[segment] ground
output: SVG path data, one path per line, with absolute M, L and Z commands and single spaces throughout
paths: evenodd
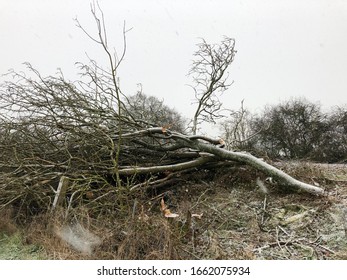
M 72 227 L 49 223 L 43 226 L 39 219 L 34 219 L 29 225 L 22 227 L 15 224 L 8 216 L 0 225 L 0 259 L 190 259 L 347 259 L 347 164 L 319 164 L 295 162 L 273 163 L 294 177 L 309 183 L 321 186 L 326 190 L 326 195 L 319 196 L 286 189 L 275 184 L 266 184 L 266 191 L 257 185 L 256 179 L 266 180 L 262 175 L 247 167 L 221 169 L 217 171 L 201 171 L 189 180 L 184 180 L 167 190 L 157 190 L 157 194 L 131 204 L 131 216 L 118 217 L 118 220 L 105 220 L 95 219 L 86 211 L 83 219 L 79 219 L 78 232 L 76 226 Z M 173 218 L 164 218 L 160 209 L 161 197 L 169 211 L 180 216 Z M 79 238 L 99 240 L 93 244 L 86 241 L 82 244 L 89 244 L 85 250 L 75 244 Z

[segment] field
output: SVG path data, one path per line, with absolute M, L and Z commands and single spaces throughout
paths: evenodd
M 295 177 L 309 183 L 324 187 L 326 195 L 318 196 L 285 189 L 275 184 L 267 184 L 265 189 L 260 189 L 256 182 L 258 177 L 263 180 L 262 175 L 247 167 L 232 168 L 210 171 L 200 171 L 188 178 L 183 178 L 174 186 L 129 198 L 122 209 L 105 209 L 104 214 L 97 217 L 93 216 L 88 209 L 79 208 L 72 211 L 73 219 L 63 223 L 60 213 L 53 217 L 44 213 L 32 218 L 26 223 L 17 224 L 13 219 L 13 210 L 9 208 L 1 210 L 3 218 L 0 222 L 0 259 L 347 259 L 347 164 L 320 164 L 296 162 L 274 164 Z M 163 197 L 165 201 L 165 206 L 171 213 L 180 215 L 174 218 L 163 218 L 160 204 Z

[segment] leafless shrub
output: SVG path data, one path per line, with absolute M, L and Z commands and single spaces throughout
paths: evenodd
M 340 106 L 334 108 L 328 115 L 326 121 L 326 131 L 323 131 L 320 141 L 310 156 L 315 160 L 325 162 L 340 162 L 347 161 L 347 109 L 341 106 Z
M 278 105 L 270 106 L 265 108 L 263 114 L 254 119 L 253 126 L 254 130 L 260 131 L 257 138 L 257 142 L 258 148 L 266 152 L 270 157 L 277 158 L 283 157 L 292 159 L 299 158 L 307 158 L 319 142 L 322 134 L 326 129 L 324 122 L 325 116 L 321 113 L 320 106 L 303 99 L 293 99 Z

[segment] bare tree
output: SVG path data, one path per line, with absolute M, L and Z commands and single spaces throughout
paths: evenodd
M 220 111 L 222 106 L 218 96 L 227 90 L 231 83 L 227 83 L 228 76 L 227 69 L 233 61 L 236 52 L 235 48 L 235 40 L 226 36 L 220 44 L 214 45 L 209 44 L 202 38 L 202 42 L 197 45 L 198 49 L 194 54 L 194 60 L 191 68 L 189 74 L 193 79 L 193 84 L 190 86 L 194 89 L 197 106 L 193 119 L 192 130 L 194 136 L 197 132 L 198 126 L 201 122 L 213 122 L 221 117 Z
M 103 12 L 98 2 L 91 2 L 91 12 L 95 21 L 98 35 L 95 37 L 89 34 L 76 18 L 77 25 L 91 40 L 100 45 L 101 45 L 108 60 L 109 65 L 109 69 L 105 70 L 103 68 L 99 67 L 95 60 L 91 60 L 93 68 L 84 67 L 86 71 L 85 74 L 89 76 L 96 88 L 95 89 L 97 95 L 100 90 L 107 95 L 109 95 L 109 100 L 115 100 L 117 108 L 118 122 L 118 141 L 115 147 L 115 157 L 114 161 L 116 178 L 119 186 L 121 183 L 118 170 L 118 165 L 121 145 L 122 125 L 122 110 L 124 107 L 121 99 L 122 93 L 119 83 L 118 70 L 126 54 L 126 34 L 128 31 L 124 22 L 123 27 L 123 49 L 121 52 L 120 57 L 117 52 L 111 53 L 108 41 L 108 37 Z M 101 71 L 101 75 L 98 75 L 97 71 Z
M 157 97 L 144 94 L 142 90 L 134 95 L 128 97 L 125 106 L 129 114 L 133 117 L 136 122 L 141 122 L 147 124 L 148 127 L 159 126 L 166 127 L 176 131 L 183 132 L 185 128 L 185 121 L 181 115 L 175 110 L 165 105 L 163 100 L 159 100 Z

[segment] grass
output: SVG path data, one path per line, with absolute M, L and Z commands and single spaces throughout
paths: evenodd
M 19 232 L 9 236 L 5 234 L 1 234 L 0 239 L 0 259 L 3 260 L 41 260 L 46 258 L 45 252 L 42 246 L 33 244 L 26 244 L 23 240 L 23 235 Z
M 198 175 L 196 180 L 190 180 L 170 190 L 159 190 L 155 195 L 151 194 L 134 197 L 118 207 L 110 208 L 110 204 L 104 206 L 103 213 L 95 217 L 93 209 L 78 207 L 70 211 L 71 219 L 65 221 L 57 216 L 55 220 L 50 216 L 45 214 L 31 219 L 31 224 L 22 229 L 14 224 L 10 211 L 0 214 L 3 218 L 0 222 L 0 259 L 347 259 L 347 181 L 341 181 L 341 176 L 346 173 L 346 169 L 335 170 L 331 165 L 319 166 L 306 164 L 286 165 L 286 171 L 295 177 L 304 181 L 318 183 L 328 191 L 330 195 L 319 197 L 304 193 L 299 193 L 282 189 L 277 186 L 268 186 L 269 193 L 265 195 L 257 188 L 255 180 L 260 174 L 248 168 L 237 170 L 223 170 L 204 177 Z M 56 234 L 56 229 L 78 222 L 86 230 L 101 238 L 101 242 L 89 256 L 77 251 Z M 160 199 L 165 195 L 167 207 L 180 216 L 173 219 L 164 218 L 160 210 Z

